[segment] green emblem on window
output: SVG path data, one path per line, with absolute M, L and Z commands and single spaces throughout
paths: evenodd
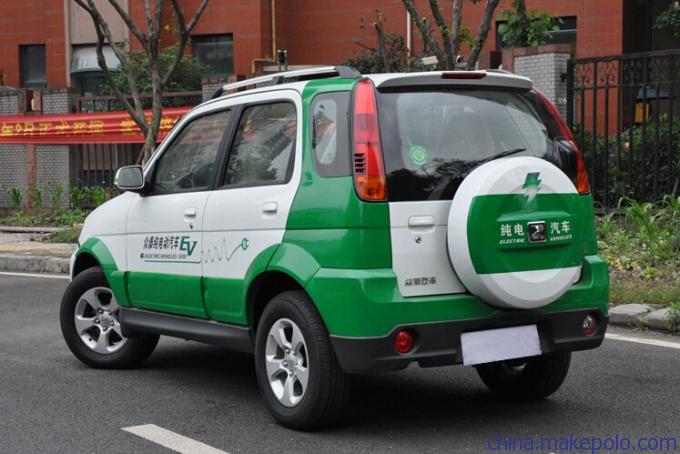
M 428 160 L 428 153 L 426 148 L 420 145 L 414 145 L 409 146 L 409 158 L 414 164 L 418 166 L 422 166 L 426 164 Z

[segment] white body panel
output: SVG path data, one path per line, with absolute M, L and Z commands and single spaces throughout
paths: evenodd
M 467 291 L 456 275 L 449 261 L 447 250 L 447 241 L 448 219 L 451 201 L 419 201 L 417 202 L 393 202 L 389 204 L 392 257 L 393 268 L 396 274 L 401 295 L 407 297 L 458 293 L 463 293 Z
M 113 259 L 118 270 L 123 271 L 127 269 L 125 240 L 127 215 L 129 207 L 136 195 L 132 193 L 127 192 L 106 202 L 93 211 L 87 218 L 79 238 L 79 244 L 82 245 L 91 238 L 96 237 L 104 243 L 110 252 Z
M 295 104 L 297 113 L 297 133 L 293 172 L 290 181 L 284 184 L 238 188 L 229 188 L 212 191 L 207 201 L 203 229 L 203 248 L 204 254 L 203 275 L 207 277 L 219 278 L 242 279 L 255 257 L 266 248 L 282 241 L 289 213 L 300 181 L 303 137 L 302 132 L 303 121 L 301 100 L 298 92 L 291 90 L 281 90 L 249 96 L 246 100 L 238 98 L 228 98 L 229 104 L 281 101 L 290 101 Z
M 136 272 L 147 272 L 165 274 L 178 274 L 188 276 L 201 276 L 201 230 L 205 204 L 210 192 L 181 193 L 142 197 L 137 194 L 130 207 L 128 218 L 127 250 L 128 254 L 128 270 Z M 167 238 L 173 238 L 173 244 L 166 248 Z M 182 248 L 181 244 L 188 244 L 187 248 Z M 144 242 L 153 241 L 150 246 Z

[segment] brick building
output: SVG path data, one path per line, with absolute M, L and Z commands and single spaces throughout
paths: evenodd
M 399 0 L 212 0 L 195 30 L 188 51 L 212 68 L 212 75 L 251 74 L 254 60 L 271 58 L 273 39 L 276 47 L 288 51 L 290 65 L 330 64 L 341 62 L 360 50 L 357 41 L 370 45 L 374 43 L 374 35 L 369 27 L 361 28 L 361 21 L 374 21 L 376 9 L 380 9 L 385 17 L 387 31 L 407 35 L 407 14 Z M 88 16 L 71 0 L 25 0 L 21 2 L 0 0 L 0 64 L 1 84 L 17 87 L 45 87 L 54 88 L 74 86 L 85 92 L 94 92 L 101 80 L 94 55 L 95 35 Z M 616 54 L 669 47 L 669 38 L 662 33 L 651 33 L 652 19 L 669 4 L 670 0 L 614 0 L 600 1 L 578 0 L 527 0 L 528 9 L 543 9 L 563 19 L 562 30 L 553 37 L 556 42 L 572 44 L 577 57 Z M 104 0 L 97 0 L 110 21 L 115 40 L 135 42 Z M 485 2 L 473 3 L 465 2 L 463 22 L 476 32 Z M 143 24 L 143 2 L 119 1 L 139 24 Z M 493 27 L 482 56 L 503 47 Z M 422 45 L 413 26 L 412 48 L 417 55 L 421 54 Z M 187 15 L 192 14 L 200 0 L 182 0 Z M 450 17 L 451 1 L 441 0 L 445 17 Z M 416 4 L 423 13 L 429 10 L 428 1 L 420 0 Z M 510 7 L 511 0 L 503 0 L 497 11 Z M 272 34 L 272 5 L 276 10 L 274 25 L 276 32 Z M 165 42 L 172 43 L 171 29 L 164 36 Z M 255 61 L 258 71 L 268 63 Z M 110 56 L 110 66 L 116 66 L 115 57 Z

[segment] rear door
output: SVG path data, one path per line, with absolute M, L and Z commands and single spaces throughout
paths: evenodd
M 205 211 L 203 241 L 204 253 L 203 280 L 206 309 L 212 319 L 234 323 L 245 323 L 244 300 L 244 279 L 253 261 L 263 250 L 282 242 L 290 209 L 300 180 L 302 131 L 302 109 L 299 93 L 293 90 L 277 90 L 277 91 L 248 96 L 245 103 L 239 107 L 239 117 L 225 164 L 214 191 L 209 196 Z
M 201 284 L 203 259 L 201 237 L 206 202 L 215 177 L 220 147 L 230 121 L 231 113 L 228 109 L 204 114 L 181 126 L 153 164 L 150 193 L 144 196 L 136 195 L 128 211 L 126 240 L 128 269 L 127 287 L 132 305 L 139 308 L 198 317 L 206 317 L 202 296 Z
M 400 89 L 392 88 L 379 91 L 378 102 L 390 213 L 393 266 L 398 278 L 400 291 L 403 296 L 420 296 L 466 292 L 450 263 L 447 248 L 447 226 L 451 201 L 458 187 L 470 171 L 486 160 L 500 153 L 515 150 L 517 156 L 534 156 L 554 161 L 554 148 L 551 134 L 536 108 L 532 92 L 526 89 L 467 87 L 424 87 Z

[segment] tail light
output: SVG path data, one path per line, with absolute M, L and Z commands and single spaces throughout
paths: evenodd
M 543 94 L 536 90 L 536 93 L 538 97 L 545 106 L 559 127 L 562 136 L 574 149 L 576 156 L 576 172 L 575 185 L 579 194 L 588 194 L 590 190 L 587 171 L 583 158 L 583 156 L 574 139 L 571 131 L 568 126 L 555 107 Z
M 353 107 L 353 137 L 354 159 L 354 181 L 357 194 L 362 199 L 368 201 L 381 201 L 386 199 L 386 182 L 381 145 L 375 89 L 372 82 L 368 79 L 363 79 L 358 82 L 354 92 Z
M 470 80 L 478 80 L 487 76 L 486 72 L 476 71 L 451 71 L 447 72 L 443 72 L 441 76 L 442 79 L 447 79 Z

